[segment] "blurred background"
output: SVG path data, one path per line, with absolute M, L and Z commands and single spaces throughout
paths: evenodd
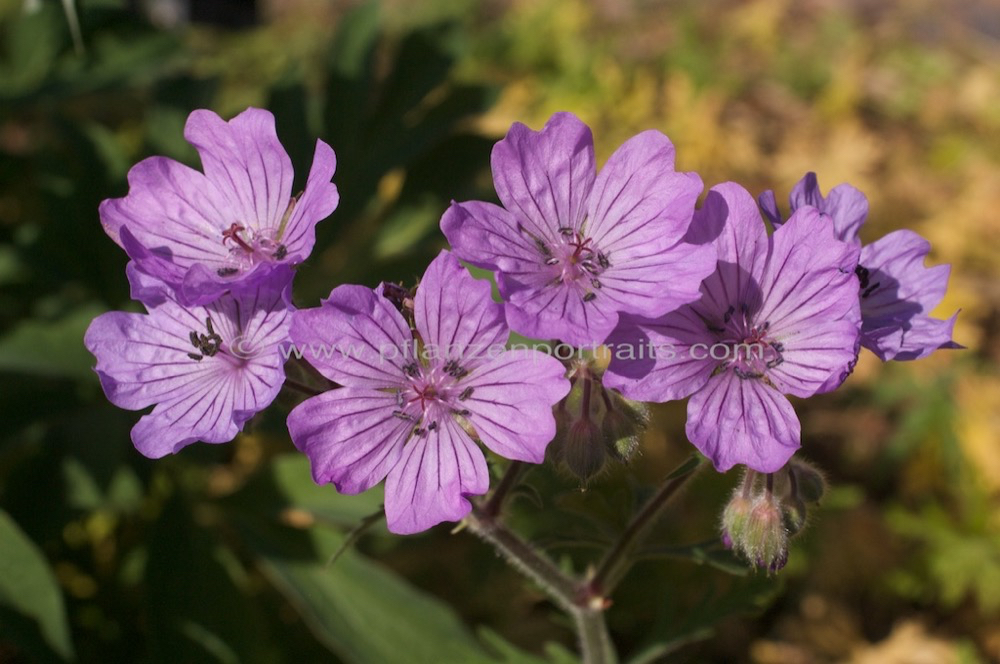
M 336 149 L 341 205 L 318 229 L 318 247 L 296 280 L 296 304 L 312 307 L 338 283 L 413 282 L 445 242 L 436 225 L 450 199 L 493 199 L 489 150 L 515 120 L 537 129 L 556 110 L 572 110 L 594 128 L 599 162 L 630 136 L 649 127 L 667 132 L 677 147 L 679 170 L 698 170 L 707 184 L 736 179 L 755 194 L 772 187 L 781 201 L 806 170 L 816 170 L 824 192 L 845 180 L 867 192 L 871 206 L 865 241 L 905 226 L 932 241 L 931 263 L 952 263 L 951 285 L 938 317 L 963 309 L 954 336 L 969 350 L 938 353 L 922 362 L 884 365 L 865 352 L 852 379 L 839 391 L 796 404 L 803 422 L 804 456 L 825 469 L 832 486 L 777 577 L 754 574 L 709 544 L 736 474 L 702 473 L 671 509 L 652 541 L 665 545 L 632 570 L 608 615 L 615 640 L 629 662 L 1000 662 L 1000 6 L 987 0 L 846 1 L 818 0 L 453 0 L 358 2 L 311 0 L 0 1 L 0 662 L 573 662 L 575 643 L 568 621 L 482 543 L 445 525 L 417 537 L 393 537 L 375 525 L 333 566 L 326 563 L 354 527 L 380 507 L 380 492 L 342 498 L 330 487 L 317 487 L 282 429 L 287 399 L 258 418 L 231 445 L 196 445 L 154 463 L 132 449 L 128 431 L 139 415 L 116 409 L 104 400 L 81 336 L 92 317 L 108 309 L 139 310 L 128 298 L 124 253 L 103 234 L 96 210 L 101 199 L 125 195 L 128 167 L 157 153 L 198 166 L 181 133 L 189 111 L 208 107 L 229 118 L 252 104 L 272 110 L 302 186 L 317 136 Z M 621 528 L 633 508 L 690 449 L 683 435 L 684 405 L 657 406 L 639 458 L 628 468 L 611 468 L 583 492 L 572 477 L 545 466 L 526 478 L 534 490 L 513 503 L 513 524 L 564 563 L 582 569 Z

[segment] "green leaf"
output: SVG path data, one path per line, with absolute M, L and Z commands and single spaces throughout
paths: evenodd
M 91 304 L 77 309 L 61 319 L 50 321 L 31 320 L 24 322 L 0 339 L 0 371 L 14 372 L 62 378 L 92 379 L 94 360 L 83 345 L 83 336 L 90 323 L 102 310 Z
M 64 21 L 59 8 L 52 3 L 45 3 L 35 11 L 27 12 L 20 12 L 18 17 L 9 23 L 6 31 L 7 56 L 0 74 L 0 97 L 26 94 L 42 83 L 49 74 L 63 45 L 65 37 Z
M 9 606 L 18 612 L 35 620 L 47 644 L 64 659 L 73 658 L 73 648 L 62 594 L 45 557 L 35 544 L 26 536 L 7 513 L 0 509 L 0 541 L 4 551 L 0 558 L 0 605 Z
M 348 662 L 395 664 L 437 664 L 441 662 L 460 662 L 469 664 L 497 662 L 468 631 L 455 614 L 441 601 L 414 588 L 392 573 L 350 551 L 329 569 L 316 561 L 287 559 L 267 554 L 260 561 L 262 570 L 272 583 L 296 608 L 313 633 L 332 651 Z M 315 528 L 314 535 L 318 551 L 333 551 L 339 546 L 342 536 Z

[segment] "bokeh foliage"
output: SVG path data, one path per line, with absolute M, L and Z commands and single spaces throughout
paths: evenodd
M 320 2 L 261 3 L 266 22 L 249 29 L 155 28 L 114 0 L 77 1 L 84 51 L 76 50 L 62 2 L 42 0 L 31 14 L 11 0 L 0 8 L 0 661 L 123 661 L 574 662 L 572 632 L 552 606 L 474 538 L 442 527 L 420 537 L 391 537 L 376 525 L 332 566 L 326 562 L 352 528 L 380 507 L 379 494 L 347 498 L 312 484 L 306 462 L 287 441 L 280 407 L 264 414 L 229 446 L 197 445 L 172 458 L 150 463 L 131 448 L 128 432 L 136 417 L 105 402 L 80 339 L 90 319 L 103 310 L 129 308 L 123 253 L 102 233 L 96 210 L 101 199 L 125 194 L 128 166 L 153 153 L 198 165 L 181 132 L 188 112 L 206 106 L 228 117 L 253 104 L 271 109 L 302 186 L 316 136 L 337 150 L 341 207 L 319 227 L 317 250 L 296 279 L 296 304 L 311 307 L 337 283 L 411 282 L 444 244 L 436 223 L 450 199 L 492 198 L 488 150 L 514 120 L 538 128 L 553 110 L 573 110 L 594 128 L 600 159 L 641 129 L 660 128 L 677 144 L 679 169 L 700 171 L 708 185 L 728 179 L 783 195 L 806 170 L 816 170 L 825 189 L 846 180 L 866 191 L 872 204 L 865 239 L 907 226 L 932 240 L 932 261 L 953 263 L 951 289 L 938 315 L 963 308 L 955 337 L 970 348 L 913 364 L 883 366 L 868 356 L 842 391 L 799 404 L 806 455 L 828 470 L 833 489 L 778 579 L 748 573 L 714 544 L 716 518 L 735 477 L 704 474 L 681 497 L 616 597 L 609 619 L 618 644 L 631 661 L 661 661 L 669 652 L 683 661 L 909 661 L 907 652 L 934 652 L 942 662 L 1000 659 L 1000 254 L 1000 79 L 996 46 L 998 12 L 986 2 L 870 3 L 586 0 L 383 2 L 381 7 Z M 582 568 L 623 525 L 629 511 L 686 452 L 681 404 L 657 406 L 638 461 L 602 475 L 585 493 L 554 468 L 534 470 L 514 508 L 513 523 L 565 564 Z

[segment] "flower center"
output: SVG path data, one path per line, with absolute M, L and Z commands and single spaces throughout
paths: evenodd
M 217 270 L 218 276 L 225 277 L 232 276 L 253 267 L 259 263 L 281 261 L 287 256 L 287 247 L 276 239 L 281 235 L 265 230 L 254 231 L 239 223 L 233 223 L 230 227 L 222 232 L 222 244 L 230 250 L 223 266 Z
M 212 320 L 209 316 L 205 321 L 207 334 L 202 334 L 195 330 L 190 331 L 189 338 L 192 345 L 199 353 L 188 352 L 188 357 L 196 361 L 200 361 L 205 357 L 214 357 L 219 351 L 223 342 L 222 337 L 216 333 L 213 326 Z
M 708 325 L 708 329 L 715 334 L 718 341 L 708 351 L 709 357 L 720 362 L 715 373 L 723 372 L 731 367 L 738 378 L 745 379 L 761 379 L 765 382 L 770 383 L 766 373 L 783 362 L 784 345 L 770 336 L 770 325 L 769 320 L 757 325 L 748 307 L 743 305 L 738 312 L 735 307 L 730 307 L 725 314 L 721 326 Z
M 397 393 L 397 410 L 393 411 L 394 416 L 414 423 L 414 434 L 419 436 L 436 429 L 444 418 L 451 415 L 469 416 L 469 411 L 464 409 L 460 404 L 471 396 L 473 389 L 460 387 L 457 382 L 468 374 L 468 370 L 463 367 L 455 360 L 450 360 L 442 365 L 423 367 L 415 362 L 403 367 L 410 384 Z
M 544 261 L 550 285 L 567 285 L 573 287 L 580 295 L 584 302 L 589 302 L 594 300 L 602 286 L 599 276 L 611 265 L 608 256 L 595 247 L 592 238 L 585 237 L 582 232 L 563 226 L 559 231 L 558 241 L 551 244 L 535 237 L 536 245 Z

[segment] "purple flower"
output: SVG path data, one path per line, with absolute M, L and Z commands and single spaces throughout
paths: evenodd
M 660 402 L 688 397 L 686 435 L 722 472 L 739 463 L 761 472 L 778 471 L 800 445 L 800 426 L 786 393 L 802 398 L 834 388 L 845 377 L 856 359 L 860 320 L 857 276 L 843 266 L 857 260 L 858 247 L 834 239 L 832 222 L 812 207 L 803 207 L 769 237 L 753 197 L 738 185 L 727 183 L 713 187 L 693 223 L 693 241 L 713 242 L 718 249 L 718 269 L 701 284 L 702 300 L 655 319 L 625 317 L 609 339 L 613 355 L 603 383 L 632 399 Z
M 348 285 L 337 287 L 319 308 L 295 312 L 290 338 L 324 376 L 345 386 L 306 400 L 290 413 L 287 424 L 293 441 L 311 460 L 314 480 L 320 484 L 332 482 L 341 493 L 354 494 L 367 490 L 385 478 L 385 509 L 389 531 L 404 534 L 422 531 L 442 521 L 460 521 L 472 508 L 466 497 L 488 491 L 488 472 L 483 454 L 473 442 L 474 436 L 502 457 L 540 463 L 556 429 L 552 406 L 566 395 L 570 388 L 561 362 L 538 351 L 503 350 L 509 334 L 501 305 L 492 301 L 488 282 L 474 280 L 450 253 L 444 251 L 428 266 L 414 301 L 414 331 L 382 291 Z
M 291 320 L 288 290 L 292 275 L 290 267 L 272 271 L 270 278 L 237 293 L 225 294 L 211 304 L 186 306 L 166 295 L 156 304 L 146 303 L 148 314 L 109 312 L 96 317 L 85 334 L 85 345 L 97 358 L 96 370 L 107 398 L 122 409 L 139 410 L 155 405 L 132 429 L 132 440 L 139 451 L 147 457 L 158 458 L 177 451 L 194 442 L 222 443 L 232 440 L 252 416 L 272 403 L 284 381 L 282 345 L 286 341 Z M 132 273 L 132 277 L 147 280 L 137 287 L 150 287 L 150 277 Z
M 279 264 L 298 264 L 307 258 L 315 242 L 315 224 L 333 212 L 339 200 L 337 189 L 330 181 L 336 165 L 333 149 L 319 140 L 305 189 L 298 197 L 291 197 L 293 173 L 290 159 L 277 138 L 272 113 L 251 107 L 227 123 L 210 110 L 196 110 L 190 114 L 185 127 L 185 138 L 199 151 L 205 174 L 165 157 L 150 157 L 133 166 L 128 175 L 130 190 L 125 198 L 104 200 L 99 210 L 106 232 L 127 251 L 138 269 L 168 284 L 182 304 L 206 304 L 231 288 L 265 278 Z
M 441 228 L 459 257 L 477 266 L 495 271 L 510 328 L 531 338 L 556 338 L 574 345 L 600 344 L 615 326 L 622 312 L 654 317 L 698 298 L 698 283 L 714 269 L 715 255 L 709 246 L 693 246 L 682 241 L 690 223 L 702 183 L 697 174 L 674 172 L 674 147 L 665 135 L 649 130 L 630 139 L 615 152 L 598 175 L 595 166 L 592 131 L 573 114 L 556 113 L 539 133 L 517 122 L 492 152 L 493 179 L 502 207 L 479 201 L 453 203 L 441 220 Z
M 938 349 L 963 347 L 951 340 L 957 313 L 947 320 L 933 318 L 928 315 L 941 301 L 945 293 L 951 266 L 924 267 L 924 261 L 930 250 L 930 244 L 916 233 L 906 230 L 899 230 L 885 236 L 871 244 L 863 246 L 855 269 L 859 278 L 862 320 L 861 344 L 883 360 L 909 360 L 923 358 Z M 809 172 L 795 185 L 790 196 L 791 213 L 805 205 L 810 205 L 832 218 L 837 239 L 860 245 L 859 231 L 868 213 L 868 200 L 860 191 L 848 184 L 837 185 L 825 198 L 821 194 L 815 173 Z M 758 200 L 765 213 L 776 227 L 783 221 L 773 191 L 765 191 Z

